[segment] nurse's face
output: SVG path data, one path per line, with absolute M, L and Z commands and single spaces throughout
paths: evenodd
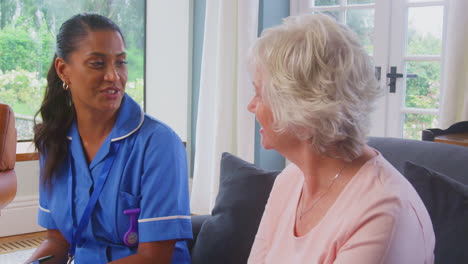
M 115 112 L 120 106 L 125 90 L 127 79 L 127 71 L 125 47 L 121 36 L 118 32 L 110 30 L 102 31 L 89 32 L 87 36 L 77 44 L 78 49 L 71 53 L 67 63 L 60 58 L 57 59 L 56 64 L 57 72 L 63 73 L 61 77 L 69 86 L 75 108 L 77 112 L 87 111 L 92 113 Z

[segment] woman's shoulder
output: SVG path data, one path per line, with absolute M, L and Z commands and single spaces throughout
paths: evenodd
M 279 200 L 276 202 L 284 203 L 288 201 L 284 197 L 290 197 L 292 193 L 299 191 L 302 187 L 303 179 L 303 175 L 301 170 L 294 164 L 289 164 L 276 178 L 270 194 L 270 200 L 274 201 Z
M 379 153 L 379 155 L 368 161 L 361 169 L 356 176 L 355 182 L 350 186 L 349 190 L 354 197 L 361 197 L 360 205 L 364 207 L 368 207 L 375 210 L 379 208 L 388 213 L 396 216 L 406 211 L 410 208 L 419 210 L 425 207 L 415 189 L 401 173 L 395 168 Z
M 285 186 L 295 186 L 299 184 L 302 184 L 303 180 L 303 175 L 302 171 L 294 164 L 292 163 L 288 165 L 283 170 L 277 177 L 275 181 L 274 188 L 276 185 Z
M 144 119 L 143 123 L 142 128 L 145 127 L 144 128 L 154 132 L 154 131 L 163 133 L 166 132 L 173 132 L 173 129 L 168 125 L 164 122 L 156 118 L 145 113 L 144 115 Z
M 170 126 L 163 122 L 145 113 L 143 122 L 139 130 L 140 137 L 146 138 L 151 137 L 155 137 L 165 141 L 167 140 L 171 141 L 176 140 L 180 141 L 181 140 L 179 136 Z
M 374 161 L 374 166 L 376 181 L 376 188 L 381 192 L 387 195 L 396 197 L 400 200 L 407 200 L 414 196 L 409 194 L 417 194 L 414 188 L 404 176 L 391 164 L 380 154 Z
M 392 219 L 392 235 L 395 245 L 409 239 L 424 245 L 421 247 L 433 248 L 434 235 L 433 235 L 431 219 L 422 201 L 414 188 L 403 175 L 386 160 L 383 156 L 379 155 L 370 162 L 365 170 L 361 171 L 362 175 L 355 184 L 353 189 L 362 189 L 360 193 L 359 200 L 354 203 L 355 207 L 349 209 L 356 218 L 354 222 L 359 226 L 371 219 L 381 219 L 383 222 L 386 219 Z M 402 247 L 395 246 L 397 249 Z

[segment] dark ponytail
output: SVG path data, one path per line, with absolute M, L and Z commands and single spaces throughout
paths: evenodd
M 118 32 L 121 36 L 124 39 L 119 27 L 109 19 L 101 15 L 84 13 L 76 15 L 63 23 L 57 36 L 57 48 L 47 76 L 47 85 L 44 98 L 40 108 L 35 116 L 34 143 L 39 152 L 46 157 L 45 164 L 43 168 L 43 183 L 50 182 L 53 174 L 61 163 L 64 162 L 68 152 L 68 141 L 66 137 L 69 130 L 75 117 L 75 110 L 72 101 L 70 90 L 63 87 L 63 82 L 58 75 L 55 68 L 55 61 L 58 57 L 62 58 L 65 62 L 69 62 L 70 54 L 76 50 L 79 44 L 90 32 L 102 30 L 110 30 Z M 42 118 L 42 123 L 36 123 L 36 119 L 39 114 Z
M 43 169 L 44 176 L 43 181 L 46 182 L 51 178 L 52 172 L 56 169 L 57 165 L 63 162 L 68 151 L 68 144 L 66 136 L 70 128 L 75 115 L 75 111 L 72 102 L 70 91 L 63 88 L 63 82 L 59 77 L 55 69 L 55 60 L 58 56 L 55 55 L 47 75 L 47 85 L 44 99 L 38 112 L 36 113 L 35 118 L 40 114 L 42 117 L 42 123 L 35 125 L 34 143 L 39 152 L 48 156 Z

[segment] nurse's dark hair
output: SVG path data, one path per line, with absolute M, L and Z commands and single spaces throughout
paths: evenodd
M 87 36 L 89 32 L 102 31 L 117 31 L 124 40 L 120 29 L 114 22 L 103 16 L 96 14 L 83 13 L 75 15 L 63 23 L 60 28 L 56 38 L 56 50 L 47 75 L 47 85 L 41 106 L 34 118 L 34 144 L 38 151 L 46 158 L 45 163 L 42 169 L 43 176 L 42 177 L 43 183 L 50 182 L 55 170 L 66 160 L 68 149 L 68 141 L 66 137 L 75 116 L 75 110 L 72 101 L 70 89 L 64 89 L 64 84 L 58 75 L 55 66 L 55 61 L 58 57 L 62 58 L 65 62 L 69 62 L 71 54 L 77 50 L 82 40 Z M 39 114 L 43 120 L 40 123 L 36 122 Z

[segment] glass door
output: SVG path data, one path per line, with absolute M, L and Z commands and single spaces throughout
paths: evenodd
M 445 6 L 447 1 L 421 0 L 291 0 L 291 14 L 312 13 L 319 12 L 329 14 L 339 21 L 347 25 L 357 33 L 364 46 L 371 56 L 376 66 L 376 75 L 380 80 L 381 89 L 385 90 L 385 95 L 377 101 L 376 109 L 372 116 L 373 124 L 371 131 L 371 136 L 387 136 L 420 139 L 421 130 L 430 127 L 438 127 L 439 102 L 442 91 L 442 61 L 444 37 Z
M 421 131 L 426 128 L 438 127 L 439 104 L 442 93 L 442 70 L 444 35 L 444 25 L 446 5 L 447 1 L 415 0 L 398 0 L 393 2 L 391 21 L 391 39 L 389 53 L 389 59 L 391 66 L 397 66 L 397 71 L 403 75 L 397 82 L 395 93 L 389 93 L 389 106 L 387 110 L 387 118 L 388 128 L 387 135 L 397 137 L 416 139 L 421 139 Z

